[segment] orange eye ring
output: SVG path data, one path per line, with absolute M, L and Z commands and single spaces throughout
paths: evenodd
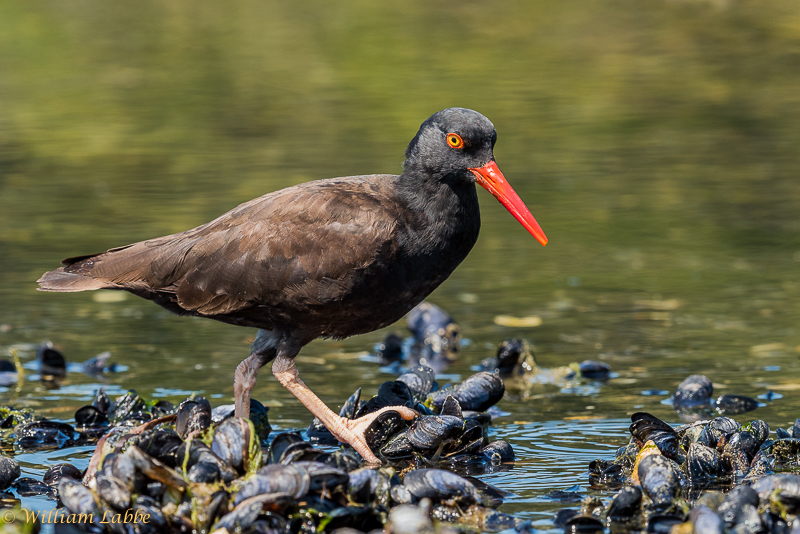
M 464 147 L 464 142 L 462 138 L 458 134 L 454 133 L 448 133 L 446 137 L 449 146 L 456 149 L 460 149 Z

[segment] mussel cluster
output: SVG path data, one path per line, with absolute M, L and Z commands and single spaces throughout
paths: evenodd
M 486 411 L 502 398 L 505 390 L 502 379 L 495 373 L 479 372 L 458 384 L 438 389 L 434 372 L 430 367 L 419 365 L 408 370 L 393 381 L 387 381 L 379 387 L 377 395 L 367 400 L 361 399 L 361 389 L 357 390 L 344 404 L 340 412 L 340 416 L 355 419 L 390 406 L 405 406 L 419 412 L 420 416 L 409 424 L 396 411 L 383 412 L 365 432 L 369 448 L 381 459 L 394 464 L 403 463 L 406 468 L 446 464 L 483 468 L 515 460 L 510 445 L 501 440 L 489 444 L 486 431 L 492 418 Z M 336 444 L 336 439 L 316 418 L 307 431 L 311 441 L 322 444 Z
M 771 436 L 769 426 L 764 421 L 755 420 L 743 425 L 725 416 L 674 427 L 650 414 L 641 412 L 631 415 L 631 442 L 619 449 L 613 461 L 595 460 L 589 464 L 591 484 L 596 489 L 622 488 L 609 504 L 605 504 L 594 498 L 587 498 L 580 510 L 561 510 L 555 522 L 571 530 L 600 531 L 607 525 L 616 531 L 670 532 L 675 525 L 681 525 L 671 532 L 701 533 L 786 533 L 800 531 L 800 475 L 785 471 L 796 471 L 800 458 L 800 419 L 790 431 L 779 429 Z
M 203 397 L 189 397 L 177 406 L 164 401 L 149 402 L 131 390 L 113 401 L 100 389 L 91 403 L 76 410 L 75 425 L 43 419 L 28 411 L 2 410 L 5 438 L 18 450 L 57 448 L 96 443 L 95 453 L 85 473 L 66 463 L 51 467 L 41 481 L 20 477 L 21 468 L 14 459 L 0 455 L 0 491 L 13 487 L 18 496 L 42 495 L 59 501 L 72 517 L 85 518 L 78 528 L 90 532 L 211 532 L 226 528 L 227 532 L 329 532 L 343 528 L 366 532 L 394 524 L 395 531 L 402 532 L 408 516 L 433 525 L 441 521 L 456 523 L 485 531 L 497 531 L 515 527 L 515 518 L 496 510 L 504 498 L 499 490 L 468 475 L 499 469 L 515 459 L 511 447 L 504 441 L 489 442 L 486 431 L 492 417 L 484 412 L 502 398 L 505 386 L 496 373 L 480 372 L 455 385 L 439 388 L 431 368 L 419 365 L 380 387 L 377 396 L 362 400 L 359 389 L 342 407 L 344 417 L 358 417 L 391 405 L 405 405 L 421 413 L 410 425 L 394 411 L 384 412 L 367 431 L 370 447 L 386 462 L 380 467 L 362 467 L 359 457 L 348 447 L 340 446 L 323 426 L 312 424 L 306 441 L 298 432 L 283 432 L 272 436 L 266 408 L 253 399 L 250 419 L 235 418 L 230 407 L 213 408 Z M 4 504 L 14 505 L 15 496 L 5 493 Z M 130 522 L 130 517 L 147 517 L 148 521 Z

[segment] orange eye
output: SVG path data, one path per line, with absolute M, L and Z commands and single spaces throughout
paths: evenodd
M 453 148 L 459 149 L 463 148 L 464 144 L 463 140 L 458 134 L 454 133 L 448 133 L 446 137 L 448 145 Z

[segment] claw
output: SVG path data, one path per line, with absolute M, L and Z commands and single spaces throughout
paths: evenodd
M 381 460 L 372 452 L 365 440 L 364 433 L 379 415 L 388 411 L 395 411 L 405 420 L 412 420 L 419 416 L 418 412 L 409 408 L 402 406 L 389 406 L 354 420 L 340 417 L 330 429 L 334 436 L 341 442 L 347 443 L 353 447 L 362 457 L 367 463 L 374 464 L 380 464 Z

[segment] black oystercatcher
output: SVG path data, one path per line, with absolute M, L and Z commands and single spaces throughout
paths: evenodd
M 234 384 L 236 416 L 249 416 L 250 394 L 260 367 L 273 360 L 273 375 L 342 441 L 351 444 L 367 461 L 378 462 L 364 441 L 363 432 L 378 413 L 352 421 L 335 415 L 300 379 L 293 359 L 304 345 L 317 338 L 342 338 L 375 330 L 398 320 L 445 280 L 468 254 L 479 236 L 480 215 L 475 182 L 490 191 L 543 246 L 548 240 L 527 208 L 499 171 L 492 154 L 497 135 L 491 121 L 475 111 L 452 107 L 437 113 L 424 122 L 408 147 L 402 174 L 357 176 L 316 181 L 290 187 L 244 203 L 211 222 L 188 231 L 111 249 L 107 252 L 65 259 L 62 267 L 44 274 L 38 281 L 43 291 L 68 292 L 102 289 L 126 290 L 178 314 L 205 317 L 236 325 L 259 328 L 250 356 L 236 368 Z M 416 413 L 406 408 L 392 408 L 410 420 Z

